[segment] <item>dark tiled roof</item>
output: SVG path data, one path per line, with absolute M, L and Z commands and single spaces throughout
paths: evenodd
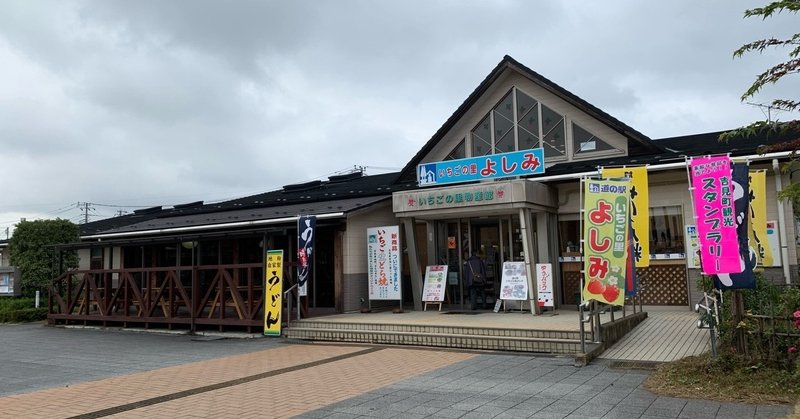
M 438 130 L 433 136 L 407 164 L 401 172 L 401 180 L 412 180 L 416 178 L 416 167 L 421 161 L 456 123 L 504 72 L 508 68 L 515 69 L 554 94 L 585 112 L 604 122 L 610 127 L 629 139 L 629 154 L 636 154 L 657 153 L 661 151 L 659 146 L 646 136 L 558 85 L 515 60 L 507 54 L 499 63 Z
M 794 131 L 784 132 L 769 132 L 754 136 L 733 138 L 727 141 L 719 141 L 719 136 L 726 131 L 715 132 L 668 138 L 657 140 L 660 145 L 679 154 L 694 156 L 698 155 L 730 153 L 734 156 L 752 155 L 757 154 L 760 146 L 770 146 L 798 139 L 798 133 Z
M 596 170 L 601 166 L 611 166 L 656 164 L 671 163 L 683 161 L 686 157 L 729 153 L 734 157 L 738 156 L 757 155 L 761 146 L 767 146 L 779 144 L 798 139 L 798 134 L 793 132 L 775 133 L 765 133 L 748 137 L 740 137 L 724 142 L 719 140 L 720 135 L 726 131 L 719 131 L 653 140 L 666 150 L 662 153 L 634 156 L 620 156 L 594 160 L 561 163 L 547 168 L 545 174 L 531 178 L 587 172 Z
M 101 234 L 126 233 L 134 232 L 152 234 L 169 233 L 169 230 L 190 227 L 204 227 L 199 230 L 210 230 L 212 225 L 222 228 L 226 225 L 234 225 L 239 222 L 238 227 L 247 227 L 247 223 L 264 220 L 273 220 L 296 216 L 300 214 L 316 214 L 347 213 L 358 209 L 365 208 L 382 201 L 390 199 L 390 195 L 383 196 L 357 197 L 326 201 L 321 201 L 264 207 L 257 207 L 245 209 L 230 209 L 222 211 L 160 217 L 104 231 Z
M 265 219 L 323 212 L 350 211 L 370 205 L 390 196 L 395 191 L 413 188 L 416 184 L 396 182 L 399 172 L 368 176 L 357 173 L 346 175 L 333 176 L 324 181 L 316 181 L 293 185 L 287 185 L 282 189 L 217 203 L 203 204 L 197 202 L 166 208 L 156 207 L 137 211 L 133 214 L 101 220 L 81 225 L 81 235 L 85 236 L 103 233 L 147 230 L 182 226 L 212 224 L 250 220 L 260 217 Z

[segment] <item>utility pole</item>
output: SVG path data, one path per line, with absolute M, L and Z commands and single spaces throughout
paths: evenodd
M 85 224 L 89 222 L 89 211 L 94 209 L 92 206 L 91 207 L 92 203 L 86 202 L 79 202 L 78 201 L 77 206 L 81 211 L 83 216 L 83 224 Z

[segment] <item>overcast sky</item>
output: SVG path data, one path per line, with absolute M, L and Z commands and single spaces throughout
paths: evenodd
M 783 15 L 767 20 L 743 19 L 743 11 L 764 2 L 732 0 L 630 1 L 430 1 L 332 1 L 79 1 L 5 0 L 0 11 L 0 140 L 3 165 L 0 237 L 22 217 L 83 219 L 75 203 L 92 202 L 91 221 L 139 206 L 170 205 L 202 200 L 207 202 L 249 195 L 365 166 L 369 175 L 402 168 L 506 54 L 653 139 L 731 129 L 764 117 L 760 109 L 741 103 L 739 97 L 759 72 L 786 59 L 785 50 L 733 60 L 732 51 L 744 43 L 770 36 L 787 36 L 797 31 L 798 15 Z M 800 85 L 793 80 L 765 92 L 756 102 L 784 96 L 795 100 Z M 794 119 L 795 115 L 778 115 L 779 120 Z

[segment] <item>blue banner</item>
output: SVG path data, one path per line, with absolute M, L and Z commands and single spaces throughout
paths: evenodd
M 307 282 L 313 267 L 313 258 L 314 238 L 316 221 L 316 217 L 312 215 L 300 216 L 298 220 L 298 249 L 297 268 L 298 288 L 300 296 L 307 296 Z
M 545 173 L 543 148 L 536 148 L 527 150 L 438 162 L 418 164 L 418 186 L 430 186 L 502 178 L 540 174 Z
M 756 283 L 753 268 L 754 264 L 750 256 L 748 241 L 749 241 L 748 231 L 749 207 L 749 179 L 748 166 L 745 164 L 737 163 L 733 165 L 732 176 L 732 180 L 734 188 L 733 192 L 738 241 L 739 246 L 740 264 L 743 268 L 742 273 L 720 274 L 713 276 L 715 285 L 718 289 L 752 289 L 756 287 Z

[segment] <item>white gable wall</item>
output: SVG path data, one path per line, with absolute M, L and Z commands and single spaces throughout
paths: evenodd
M 519 89 L 553 110 L 565 116 L 567 132 L 567 148 L 568 154 L 572 152 L 572 131 L 571 122 L 573 121 L 610 145 L 627 153 L 627 139 L 603 123 L 583 112 L 516 71 L 507 70 L 490 87 L 485 94 L 474 103 L 471 109 L 467 111 L 433 148 L 429 154 L 423 157 L 422 163 L 427 162 L 442 161 L 460 141 L 466 138 L 467 157 L 471 152 L 471 140 L 469 134 L 494 106 L 515 86 Z M 589 160 L 605 154 L 598 153 L 591 155 L 584 156 L 579 160 Z

